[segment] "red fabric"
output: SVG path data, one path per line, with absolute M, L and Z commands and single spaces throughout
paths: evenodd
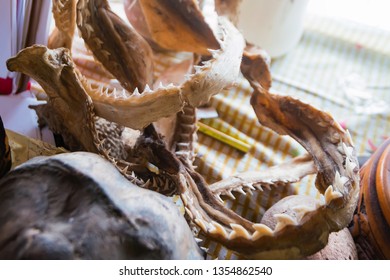
M 0 94 L 4 94 L 7 95 L 11 93 L 12 91 L 12 78 L 4 78 L 6 79 L 0 78 Z

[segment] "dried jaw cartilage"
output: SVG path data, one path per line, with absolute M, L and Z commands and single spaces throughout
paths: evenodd
M 205 1 L 198 8 L 196 0 L 169 1 L 170 6 L 165 7 L 156 1 L 143 1 L 139 3 L 145 13 L 145 20 L 153 40 L 167 48 L 185 49 L 189 45 L 193 46 L 194 58 L 190 72 L 184 74 L 179 83 L 160 85 L 149 76 L 152 71 L 150 56 L 151 48 L 147 47 L 140 53 L 125 54 L 131 46 L 130 41 L 142 45 L 147 44 L 138 33 L 116 17 L 109 8 L 106 0 L 79 0 L 77 8 L 77 23 L 84 39 L 96 57 L 121 83 L 126 90 L 111 85 L 107 86 L 88 80 L 75 68 L 69 53 L 63 49 L 50 50 L 36 46 L 24 50 L 8 61 L 9 70 L 24 72 L 36 79 L 48 93 L 48 111 L 52 110 L 57 119 L 48 121 L 60 133 L 68 134 L 77 141 L 83 149 L 101 154 L 108 159 L 132 182 L 142 187 L 150 187 L 157 191 L 180 194 L 190 226 L 196 225 L 205 236 L 248 258 L 301 258 L 316 252 L 325 246 L 330 233 L 342 229 L 350 222 L 357 203 L 359 187 L 358 164 L 350 136 L 330 115 L 291 97 L 269 93 L 271 78 L 267 57 L 257 47 L 246 44 L 241 34 L 227 18 L 217 16 L 214 10 L 206 12 L 207 8 L 214 7 L 214 1 Z M 307 150 L 308 154 L 262 172 L 249 172 L 233 176 L 209 186 L 192 164 L 194 157 L 192 146 L 195 136 L 195 108 L 208 102 L 211 97 L 234 83 L 241 72 L 253 88 L 251 103 L 260 122 L 280 134 L 291 136 Z M 249 196 L 251 191 L 274 188 L 278 184 L 285 185 L 298 181 L 310 174 L 317 174 L 316 187 L 324 197 L 322 202 L 306 196 L 290 196 L 280 201 L 267 210 L 261 222 L 247 220 L 225 206 L 220 196 L 227 195 L 234 199 L 234 193 L 239 192 Z M 142 131 L 133 139 L 134 145 L 126 151 L 126 156 L 119 157 L 113 147 L 110 134 L 99 131 L 95 123 L 99 116 L 123 128 L 121 133 L 129 129 Z M 191 39 L 181 44 L 172 39 L 176 35 L 166 24 L 178 21 L 175 11 L 179 14 L 194 12 L 194 18 L 202 21 L 205 32 L 186 34 L 201 39 L 192 45 Z M 166 117 L 176 119 L 168 125 L 175 129 L 167 142 L 156 130 L 153 123 Z M 161 15 L 175 15 L 166 22 L 161 21 Z

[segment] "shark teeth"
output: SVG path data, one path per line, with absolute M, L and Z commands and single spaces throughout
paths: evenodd
M 203 232 L 207 233 L 208 230 L 207 229 L 206 223 L 201 219 L 196 218 L 194 221 L 196 225 L 197 224 L 200 227 Z
M 140 96 L 141 95 L 139 91 L 138 87 L 136 87 L 133 93 L 134 96 Z
M 215 235 L 221 235 L 224 239 L 228 238 L 228 234 L 226 230 L 223 226 L 218 223 L 213 221 L 214 222 L 211 222 L 212 227 L 213 228 L 209 229 L 209 233 Z
M 230 240 L 241 237 L 248 240 L 251 239 L 251 236 L 247 230 L 242 226 L 238 224 L 232 224 L 234 223 L 230 224 L 232 230 L 229 236 L 229 240 Z
M 82 25 L 83 17 L 81 16 L 83 16 L 81 11 L 79 9 L 77 12 L 77 25 L 80 26 Z M 76 30 L 80 31 L 79 29 Z
M 84 16 L 86 19 L 90 18 L 91 14 L 89 10 L 90 9 L 84 9 L 83 12 Z
M 267 226 L 263 224 L 253 224 L 253 229 L 254 227 L 255 231 L 251 237 L 251 240 L 254 241 L 255 241 L 260 238 L 264 236 L 272 236 L 273 234 L 273 230 Z
M 194 218 L 194 217 L 192 213 L 189 209 L 190 208 L 184 207 L 186 213 L 190 218 L 192 221 Z
M 99 47 L 99 48 L 103 45 L 103 41 L 102 41 L 97 37 L 96 36 L 93 40 Z
M 202 239 L 195 237 L 194 238 L 197 243 L 201 243 L 204 241 Z
M 91 35 L 94 31 L 93 27 L 89 24 L 87 23 L 86 22 L 83 26 L 85 29 L 87 33 L 87 39 L 89 39 Z
M 242 185 L 248 189 L 252 190 L 256 190 L 256 189 L 251 183 L 247 183 Z
M 151 183 L 149 178 L 141 187 L 144 188 L 148 188 L 150 185 Z
M 285 214 L 275 214 L 274 217 L 275 218 L 277 222 L 275 228 L 275 232 L 279 231 L 285 227 L 287 226 L 294 225 L 294 226 L 298 224 L 296 218 L 289 216 L 291 215 Z
M 121 171 L 125 174 L 129 171 L 128 170 L 129 166 L 128 165 L 124 167 Z
M 353 146 L 353 141 L 350 133 L 348 129 L 346 129 L 346 134 L 347 140 L 348 140 L 350 145 Z
M 193 66 L 195 70 L 195 72 L 196 74 L 202 72 L 204 67 L 199 65 L 195 65 Z
M 237 192 L 238 192 L 244 195 L 246 195 L 245 191 L 240 187 L 233 190 Z
M 221 195 L 219 192 L 218 194 L 214 194 L 218 201 L 223 204 L 224 202 L 220 196 Z
M 146 84 L 143 92 L 145 93 L 149 93 L 153 91 L 151 89 L 150 86 L 147 84 Z
M 164 88 L 163 84 L 161 83 L 163 82 L 159 82 L 158 86 L 156 87 L 159 88 Z
M 236 198 L 233 194 L 231 190 L 228 190 L 221 193 L 223 194 L 221 195 L 225 195 L 229 197 L 233 200 L 237 199 Z
M 345 167 L 347 175 L 352 178 L 353 177 L 354 177 L 357 172 L 357 164 L 353 162 L 353 161 L 348 158 L 346 160 Z
M 349 178 L 344 176 L 343 175 L 342 177 L 338 171 L 336 171 L 334 182 L 334 184 L 337 188 L 341 190 L 342 189 L 344 188 L 345 182 L 346 184 L 349 180 Z
M 109 56 L 111 56 L 110 52 L 109 52 L 105 50 L 101 50 L 101 52 L 106 59 L 109 59 Z
M 353 149 L 354 151 L 353 147 L 347 146 L 343 141 L 342 146 L 343 153 L 346 155 L 347 158 L 352 159 L 353 157 Z
M 326 190 L 324 195 L 325 199 L 326 206 L 327 205 L 329 205 L 333 200 L 344 196 L 338 191 L 334 191 L 332 185 L 330 185 Z

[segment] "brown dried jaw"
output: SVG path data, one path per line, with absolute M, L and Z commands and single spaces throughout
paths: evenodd
M 147 42 L 134 30 L 120 18 L 116 14 L 112 12 L 108 3 L 106 0 L 80 0 L 77 5 L 77 25 L 85 42 L 91 50 L 95 56 L 112 75 L 116 77 L 123 87 L 130 92 L 133 92 L 137 87 L 140 92 L 144 90 L 146 85 L 153 85 L 153 54 L 151 49 Z
M 163 117 L 168 117 L 182 110 L 186 103 L 194 107 L 207 103 L 212 96 L 219 93 L 225 88 L 232 85 L 238 77 L 244 42 L 242 36 L 228 20 L 221 19 L 220 24 L 221 31 L 223 35 L 221 39 L 221 49 L 212 52 L 212 57 L 201 65 L 194 66 L 195 70 L 193 74 L 187 76 L 186 80 L 180 85 L 168 85 L 158 84 L 153 90 L 147 85 L 142 93 L 137 88 L 134 92 L 116 91 L 109 90 L 108 88 L 95 86 L 86 81 L 85 86 L 94 102 L 96 113 L 100 116 L 109 120 L 134 129 L 141 129 Z
M 85 91 L 80 78 L 81 76 L 75 68 L 70 56 L 69 49 L 61 48 L 54 50 L 50 50 L 45 46 L 34 45 L 19 52 L 16 57 L 10 58 L 7 62 L 7 68 L 11 71 L 16 71 L 21 72 L 35 79 L 42 87 L 48 96 L 48 104 L 56 110 L 53 113 L 58 122 L 64 125 L 64 129 L 76 139 L 84 150 L 92 152 L 96 152 L 97 150 L 93 141 L 92 133 L 94 132 L 93 107 L 92 100 Z
M 253 59 L 244 59 L 241 70 L 250 83 L 254 90 L 251 103 L 260 122 L 282 135 L 289 135 L 299 142 L 308 152 L 313 160 L 317 173 L 316 187 L 324 196 L 324 200 L 310 204 L 296 205 L 292 208 L 295 214 L 289 215 L 285 213 L 275 214 L 276 226 L 272 229 L 263 224 L 253 224 L 253 231 L 246 231 L 241 227 L 232 231 L 237 233 L 226 235 L 226 229 L 215 231 L 220 234 L 213 237 L 228 247 L 250 257 L 259 258 L 299 258 L 317 251 L 326 245 L 329 233 L 346 227 L 350 222 L 357 203 L 359 188 L 358 163 L 349 133 L 343 130 L 331 116 L 297 100 L 290 97 L 280 96 L 269 93 L 260 71 L 254 71 L 254 67 L 258 67 L 257 60 Z M 292 171 L 296 176 L 296 180 L 314 171 L 309 165 L 304 169 Z M 279 173 L 275 169 L 275 177 L 283 177 L 283 173 Z M 294 163 L 293 169 L 306 162 Z M 245 185 L 245 178 L 241 178 L 240 184 Z M 221 240 L 223 235 L 229 236 L 229 239 Z M 266 184 L 273 183 L 271 177 Z M 287 182 L 293 178 L 285 178 Z M 232 240 L 231 235 L 237 237 Z
M 207 187 L 205 182 L 193 171 L 188 170 L 188 175 L 184 175 L 187 186 L 181 196 L 187 214 L 206 236 L 247 257 L 272 259 L 301 258 L 312 254 L 323 248 L 327 243 L 329 234 L 346 227 L 350 222 L 357 203 L 359 187 L 358 164 L 349 132 L 344 131 L 330 115 L 292 98 L 268 93 L 271 79 L 263 74 L 268 73 L 266 63 L 260 53 L 251 53 L 248 48 L 241 66 L 241 70 L 252 86 L 254 91 L 251 101 L 258 118 L 261 123 L 282 135 L 288 135 L 295 139 L 308 151 L 309 155 L 272 168 L 262 173 L 252 172 L 237 175 Z M 262 187 L 273 187 L 279 184 L 286 184 L 299 181 L 305 175 L 317 173 L 316 187 L 324 195 L 320 201 L 308 196 L 306 200 L 291 196 L 280 202 L 277 209 L 290 208 L 291 212 L 271 213 L 273 225 L 256 221 L 252 222 L 237 216 L 217 201 L 220 195 L 233 196 L 232 192 L 249 193 L 253 190 L 262 190 Z
M 196 0 L 185 0 L 181 1 L 171 0 L 162 1 L 154 0 L 139 0 L 144 15 L 150 32 L 153 39 L 160 46 L 167 49 L 177 51 L 186 51 L 208 55 L 209 53 L 208 49 L 219 49 L 220 47 L 212 28 L 207 24 Z
M 48 47 L 53 49 L 63 47 L 67 48 L 71 50 L 74 33 L 76 25 L 76 6 L 77 0 L 52 0 L 53 6 L 52 10 L 55 23 L 55 28 L 52 33 L 49 37 L 48 42 Z

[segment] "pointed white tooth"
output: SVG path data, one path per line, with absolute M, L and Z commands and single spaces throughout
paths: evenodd
M 158 88 L 164 88 L 163 84 L 161 83 L 163 82 L 159 82 Z
M 100 84 L 97 89 L 97 93 L 100 94 L 102 94 L 104 88 L 103 85 Z
M 128 97 L 127 91 L 124 89 L 122 89 L 122 93 L 121 93 L 123 97 L 124 98 Z
M 183 194 L 182 196 L 181 194 L 181 199 L 183 203 L 184 206 L 188 205 L 188 200 L 187 195 Z
M 251 190 L 255 190 L 255 188 L 252 184 L 248 183 L 244 184 L 244 186 Z
M 334 182 L 334 184 L 338 190 L 339 188 L 340 190 L 344 188 L 344 184 L 349 180 L 347 177 L 343 176 L 342 177 L 338 171 L 336 171 Z
M 206 61 L 201 62 L 203 63 L 203 67 L 210 67 L 211 66 L 211 62 L 208 60 Z
M 209 49 L 208 50 L 213 56 L 213 58 L 216 54 L 217 56 L 219 52 L 219 50 Z
M 194 218 L 194 217 L 192 213 L 189 209 L 190 208 L 184 207 L 185 209 L 185 211 L 192 221 Z
M 235 189 L 235 191 L 240 193 L 244 195 L 246 195 L 246 194 L 240 186 L 239 188 Z
M 232 194 L 231 190 L 224 192 L 223 194 L 228 196 L 229 197 L 234 200 L 236 199 L 234 195 Z
M 261 186 L 266 188 L 266 189 L 270 191 L 271 189 L 271 188 L 270 184 L 262 184 Z M 275 183 L 271 181 L 270 183 L 272 184 Z
M 353 147 L 350 147 L 348 146 L 344 143 L 342 143 L 342 147 L 345 155 L 347 156 L 345 157 L 352 159 L 353 157 L 353 149 L 354 151 Z
M 194 238 L 197 243 L 199 243 L 203 242 L 203 240 L 199 238 L 195 238 L 197 237 Z
M 139 96 L 140 94 L 138 87 L 136 87 L 133 93 L 135 96 Z
M 144 92 L 149 93 L 147 92 L 152 92 L 152 91 L 149 85 L 147 83 L 144 90 Z
M 128 170 L 129 166 L 128 165 L 122 169 L 122 172 L 126 174 Z
M 262 192 L 264 191 L 261 185 L 259 184 L 257 184 L 256 186 L 255 184 L 255 188 Z
M 209 233 L 217 235 L 221 235 L 224 238 L 228 238 L 228 234 L 226 230 L 223 226 L 216 222 L 212 221 L 211 223 L 212 227 L 213 228 L 209 229 Z
M 203 232 L 207 233 L 207 227 L 205 222 L 201 219 L 196 218 L 194 221 L 202 230 Z
M 186 74 L 184 75 L 185 79 L 186 80 L 190 80 L 192 76 L 192 74 Z
M 275 228 L 275 232 L 279 231 L 285 227 L 291 225 L 297 225 L 297 223 L 296 219 L 287 214 L 275 214 L 274 216 L 277 221 Z
M 146 182 L 142 184 L 143 189 L 144 188 L 148 188 L 150 184 L 150 180 L 147 180 Z
M 200 247 L 200 249 L 201 249 L 207 253 L 208 253 L 209 249 L 205 247 Z
M 350 133 L 348 129 L 346 129 L 346 134 L 347 140 L 348 140 L 350 145 L 353 146 L 354 146 L 353 143 L 353 141 Z
M 272 236 L 273 234 L 273 230 L 267 226 L 263 224 L 257 223 L 259 224 L 253 224 L 253 229 L 254 227 L 255 231 L 251 237 L 251 240 L 255 241 L 263 236 Z
M 229 236 L 229 240 L 231 240 L 240 237 L 244 238 L 248 240 L 251 239 L 251 235 L 249 233 L 245 228 L 238 224 L 232 224 L 234 223 L 230 224 L 232 230 Z
M 355 173 L 355 171 L 357 168 L 357 164 L 353 162 L 348 158 L 346 158 L 346 162 L 345 166 L 347 174 L 350 178 L 354 177 Z
M 223 204 L 224 202 L 220 196 L 220 194 L 215 194 L 215 196 L 218 200 L 220 202 Z
M 251 189 L 246 189 L 246 193 L 250 195 L 251 196 L 253 196 L 253 193 Z
M 324 196 L 325 197 L 325 201 L 326 205 L 328 205 L 330 204 L 332 200 L 339 198 L 343 196 L 339 191 L 334 191 L 332 185 L 330 185 L 326 190 Z
M 111 94 L 116 98 L 118 98 L 117 91 L 117 90 L 118 89 L 114 88 Z
M 197 73 L 198 72 L 202 70 L 202 67 L 198 65 L 195 65 L 193 66 Z
M 145 183 L 145 184 L 148 188 L 151 184 L 151 182 L 149 178 Z

